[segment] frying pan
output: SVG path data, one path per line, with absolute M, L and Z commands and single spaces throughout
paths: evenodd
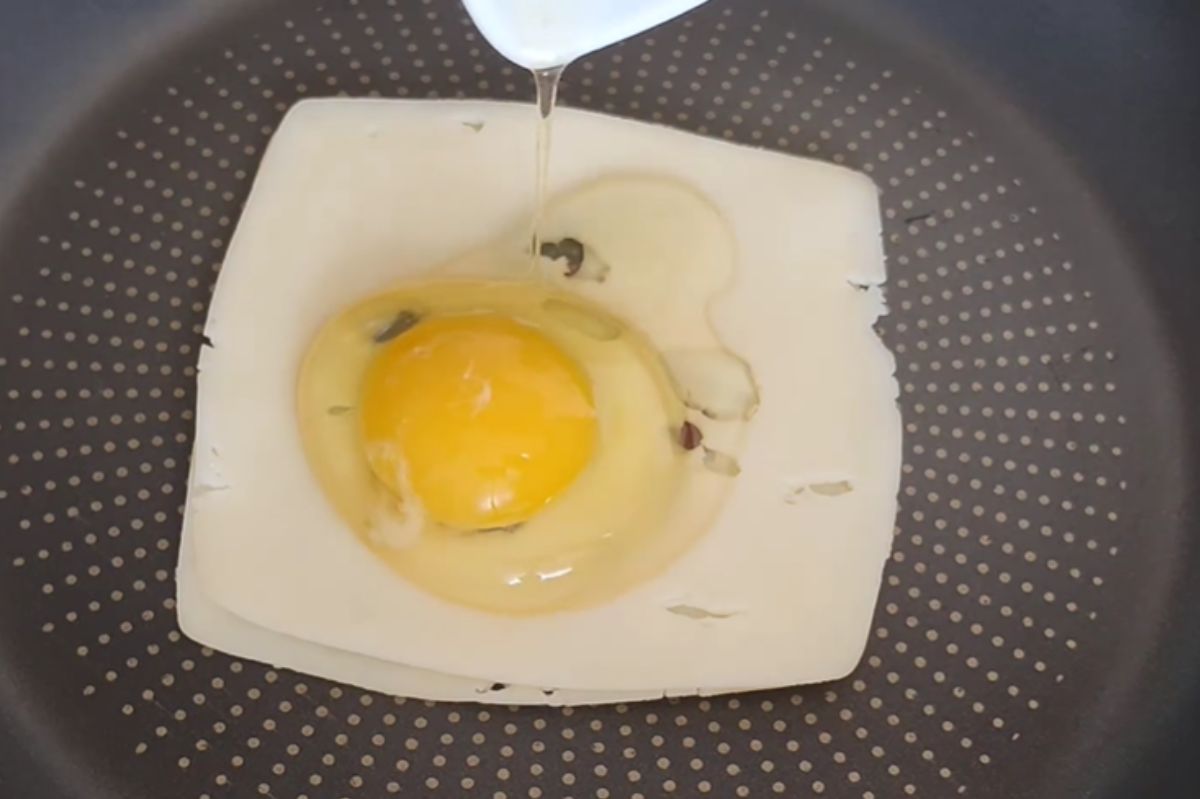
M 1190 413 L 1200 400 L 1196 321 L 1200 128 L 1200 16 L 1192 3 L 1163 0 L 1014 0 L 999 4 L 922 0 L 715 0 L 692 15 L 574 64 L 563 81 L 564 102 L 865 169 L 882 188 L 892 312 L 879 327 L 897 357 L 906 438 L 900 513 L 868 651 L 856 673 L 837 683 L 738 696 L 568 710 L 495 708 L 403 701 L 233 659 L 182 639 L 173 620 L 173 573 L 193 415 L 194 367 L 208 296 L 262 150 L 285 108 L 301 97 L 330 94 L 530 99 L 532 82 L 493 53 L 449 0 L 54 0 L 42 3 L 0 2 L 0 654 L 0 795 L 18 797 L 618 797 L 703 796 L 958 797 L 1193 797 L 1197 748 L 1200 572 L 1194 485 L 1200 441 Z

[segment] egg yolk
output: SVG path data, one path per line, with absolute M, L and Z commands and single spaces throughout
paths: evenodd
M 366 457 L 375 476 L 397 496 L 415 495 L 428 518 L 444 525 L 469 530 L 502 527 L 525 521 L 567 488 L 591 460 L 598 434 L 591 384 L 581 367 L 540 331 L 507 317 L 492 314 L 435 317 L 421 322 L 385 344 L 367 369 L 362 396 L 362 436 Z

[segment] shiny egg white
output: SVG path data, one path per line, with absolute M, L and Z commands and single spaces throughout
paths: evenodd
M 325 494 L 348 527 L 401 578 L 438 597 L 482 611 L 505 614 L 542 613 L 573 609 L 604 601 L 659 572 L 706 531 L 735 475 L 714 473 L 706 466 L 704 450 L 680 446 L 680 431 L 687 418 L 713 432 L 716 425 L 687 408 L 661 355 L 645 335 L 603 311 L 535 276 L 503 281 L 427 280 L 401 283 L 349 308 L 325 324 L 307 353 L 298 386 L 298 419 L 306 454 Z M 563 493 L 519 523 L 497 529 L 461 529 L 432 519 L 410 484 L 395 490 L 376 479 L 364 456 L 361 428 L 363 376 L 380 349 L 403 344 L 406 333 L 381 343 L 372 335 L 398 316 L 411 320 L 414 307 L 423 315 L 410 329 L 442 319 L 461 319 L 484 313 L 534 327 L 580 366 L 590 382 L 599 433 L 590 461 Z M 528 269 L 528 257 L 502 243 L 470 258 L 495 276 L 509 269 Z M 702 323 L 692 330 L 692 351 L 712 360 L 716 371 L 735 355 L 707 345 L 707 332 Z M 715 400 L 748 393 L 739 372 L 729 386 L 709 389 Z M 463 414 L 473 418 L 493 400 L 491 383 L 484 383 L 479 399 Z M 743 418 L 719 426 L 745 428 Z M 437 414 L 428 421 L 450 429 Z

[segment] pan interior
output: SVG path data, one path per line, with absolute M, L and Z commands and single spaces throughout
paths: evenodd
M 195 364 L 211 287 L 263 148 L 285 110 L 299 98 L 328 95 L 531 99 L 531 79 L 493 54 L 455 5 L 388 0 L 269 2 L 242 9 L 145 63 L 77 120 L 0 221 L 0 597 L 0 649 L 5 720 L 68 784 L 180 797 L 450 795 L 454 796 L 825 795 L 858 797 L 1023 796 L 1073 768 L 1093 729 L 1098 695 L 1115 702 L 1135 677 L 1161 607 L 1174 539 L 1149 533 L 1179 501 L 1159 453 L 1172 448 L 1174 386 L 1132 262 L 1053 150 L 981 88 L 930 68 L 881 31 L 867 31 L 820 7 L 773 0 L 716 0 L 690 16 L 575 64 L 563 79 L 562 102 L 853 166 L 870 174 L 883 190 L 891 314 L 878 327 L 897 357 L 906 439 L 900 514 L 869 651 L 854 676 L 833 684 L 723 698 L 569 710 L 486 708 L 406 702 L 232 659 L 183 640 L 174 624 L 173 574 L 193 420 Z

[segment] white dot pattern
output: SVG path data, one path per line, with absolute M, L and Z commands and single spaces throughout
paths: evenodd
M 385 697 L 229 658 L 184 640 L 174 625 L 172 577 L 192 424 L 193 385 L 207 299 L 261 151 L 283 112 L 298 98 L 334 94 L 394 97 L 480 96 L 530 99 L 531 81 L 492 53 L 456 7 L 431 1 L 351 0 L 341 4 L 278 2 L 162 58 L 148 84 L 115 96 L 22 203 L 32 221 L 2 233 L 8 272 L 0 277 L 0 566 L 7 605 L 26 611 L 6 628 L 26 652 L 29 690 L 101 731 L 91 755 L 154 795 L 291 799 L 401 795 L 492 797 L 822 796 L 863 797 L 1010 795 L 1035 775 L 1021 765 L 1067 736 L 1114 653 L 1105 638 L 1131 622 L 1120 601 L 1128 542 L 1123 517 L 1138 510 L 1127 485 L 1147 455 L 1125 425 L 1134 412 L 1116 381 L 1121 360 L 1090 286 L 1089 265 L 1077 261 L 1018 158 L 1004 160 L 967 110 L 950 114 L 932 89 L 906 80 L 871 45 L 784 2 L 715 2 L 688 17 L 578 63 L 564 77 L 563 101 L 849 165 L 870 173 L 881 187 L 892 281 L 881 333 L 897 355 L 906 442 L 900 517 L 868 653 L 853 676 L 836 684 L 721 698 L 558 710 L 435 705 Z

